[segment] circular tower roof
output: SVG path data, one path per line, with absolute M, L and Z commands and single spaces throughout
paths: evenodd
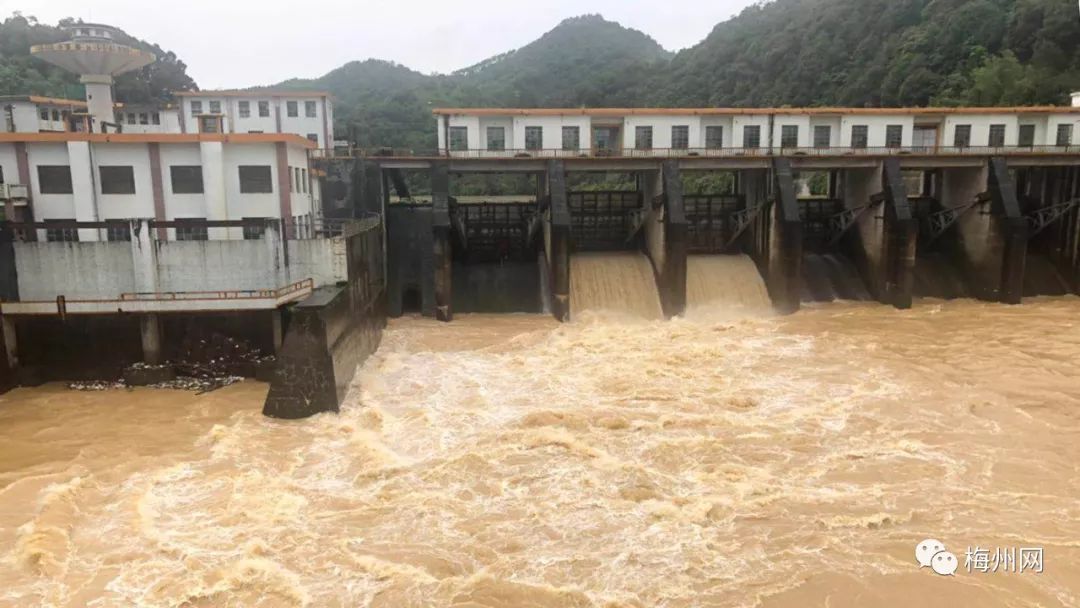
M 157 58 L 151 53 L 114 42 L 123 32 L 117 28 L 101 24 L 78 23 L 64 27 L 73 37 L 67 42 L 31 46 L 30 50 L 33 55 L 67 70 L 85 76 L 113 76 L 137 69 L 154 62 Z

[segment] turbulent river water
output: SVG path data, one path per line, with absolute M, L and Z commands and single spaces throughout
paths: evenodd
M 559 325 L 542 316 L 461 316 L 449 325 L 412 317 L 392 321 L 379 351 L 361 368 L 341 413 L 298 422 L 269 421 L 258 413 L 267 386 L 249 381 L 207 394 L 149 390 L 74 392 L 55 385 L 0 395 L 0 606 L 365 606 L 542 607 L 1077 606 L 1080 594 L 1080 298 L 1035 299 L 1020 308 L 962 301 L 920 301 L 908 312 L 868 303 L 821 304 L 786 318 L 748 309 L 735 316 L 702 288 L 689 318 L 662 322 L 578 309 L 574 323 Z M 1044 572 L 966 572 L 965 549 L 1043 548 Z M 939 540 L 962 561 L 956 576 L 940 576 L 915 563 L 915 545 L 927 537 Z M 744 262 L 692 262 L 692 268 Z M 742 301 L 761 300 L 757 286 Z

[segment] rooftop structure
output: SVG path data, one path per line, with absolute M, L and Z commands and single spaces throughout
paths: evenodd
M 31 46 L 31 54 L 69 71 L 80 74 L 80 80 L 86 87 L 87 107 L 91 121 L 88 130 L 103 131 L 106 124 L 114 120 L 112 87 L 114 76 L 143 67 L 155 61 L 156 57 L 151 53 L 118 43 L 122 32 L 115 27 L 99 24 L 78 23 L 65 28 L 73 36 L 69 42 Z

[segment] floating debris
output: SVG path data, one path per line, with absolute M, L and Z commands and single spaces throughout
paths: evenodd
M 70 390 L 85 391 L 100 391 L 121 389 L 126 388 L 126 384 L 122 381 L 103 381 L 98 380 L 94 381 L 81 381 L 71 382 L 67 385 Z

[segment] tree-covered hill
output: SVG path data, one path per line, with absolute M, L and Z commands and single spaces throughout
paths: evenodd
M 0 95 L 19 95 L 32 94 L 77 99 L 84 99 L 85 95 L 77 76 L 31 56 L 29 50 L 32 45 L 60 42 L 69 38 L 59 27 L 76 22 L 71 19 L 62 20 L 56 27 L 38 23 L 36 19 L 16 13 L 0 22 Z M 132 103 L 170 100 L 172 91 L 195 89 L 197 84 L 186 74 L 186 65 L 173 53 L 153 44 L 127 36 L 118 42 L 154 53 L 159 60 L 155 63 L 117 78 L 115 85 L 115 98 L 119 101 Z

